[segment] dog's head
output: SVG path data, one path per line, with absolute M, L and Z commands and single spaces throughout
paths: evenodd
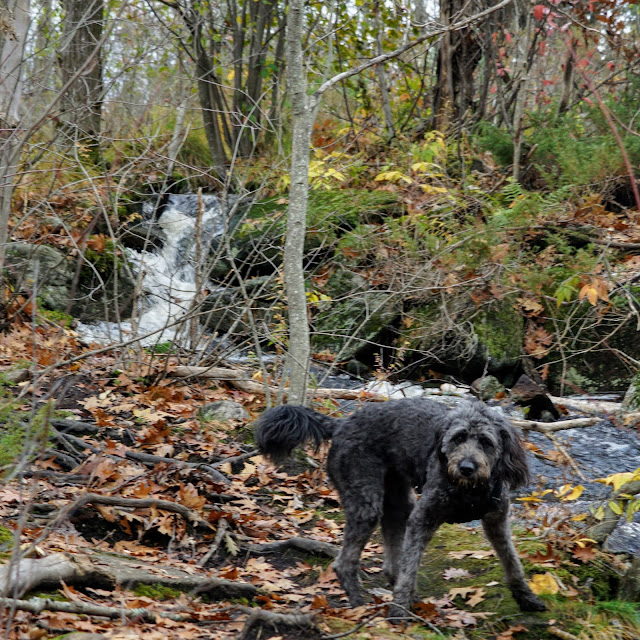
M 486 486 L 494 479 L 501 479 L 512 489 L 527 484 L 529 480 L 529 472 L 525 453 L 518 435 L 515 430 L 504 418 L 479 403 L 469 404 L 453 409 L 447 416 L 446 423 L 440 435 L 439 454 L 449 479 L 453 484 L 466 488 Z

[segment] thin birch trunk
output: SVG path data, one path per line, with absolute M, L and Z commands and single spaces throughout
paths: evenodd
M 384 64 L 382 63 L 375 66 L 376 74 L 381 94 L 381 101 L 383 109 L 385 128 L 385 136 L 389 139 L 394 137 L 395 133 L 388 86 Z M 377 1 L 375 11 L 376 36 L 377 54 L 379 56 L 383 54 L 382 38 L 383 29 L 380 19 L 380 10 L 379 3 Z
M 305 0 L 291 0 L 287 27 L 287 77 L 292 109 L 292 123 L 293 129 L 290 174 L 290 188 L 286 235 L 283 261 L 286 292 L 288 302 L 289 340 L 286 369 L 289 379 L 288 400 L 290 404 L 305 404 L 310 346 L 303 265 L 303 254 L 306 225 L 306 216 L 309 181 L 308 176 L 311 127 L 311 110 L 307 93 L 307 82 L 303 58 L 303 32 L 305 8 Z

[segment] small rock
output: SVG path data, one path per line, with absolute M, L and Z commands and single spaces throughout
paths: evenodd
M 226 400 L 206 404 L 201 406 L 198 412 L 199 419 L 203 421 L 216 421 L 223 422 L 242 419 L 243 420 L 249 419 L 249 414 L 239 403 Z
M 25 381 L 29 379 L 30 375 L 29 369 L 25 368 L 16 368 L 12 369 L 5 370 L 1 372 L 2 380 L 9 384 L 17 384 L 21 382 Z
M 505 394 L 506 392 L 505 388 L 496 377 L 488 375 L 477 379 L 470 385 L 472 389 L 481 400 L 485 401 L 494 399 L 499 394 Z
M 440 386 L 440 390 L 443 395 L 453 395 L 457 394 L 459 390 L 456 386 L 450 383 L 444 383 Z

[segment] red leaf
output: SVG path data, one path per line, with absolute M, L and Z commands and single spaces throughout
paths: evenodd
M 534 18 L 539 21 L 544 19 L 544 16 L 549 12 L 548 8 L 547 8 L 542 5 L 535 5 L 533 10 Z

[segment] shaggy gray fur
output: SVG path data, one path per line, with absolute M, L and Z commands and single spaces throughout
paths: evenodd
M 365 603 L 358 582 L 358 570 L 361 553 L 377 524 L 381 523 L 385 549 L 384 571 L 394 586 L 393 616 L 402 617 L 412 602 L 421 555 L 440 524 L 482 519 L 483 527 L 503 566 L 509 588 L 522 610 L 542 611 L 546 607 L 529 588 L 512 541 L 508 519 L 509 490 L 527 484 L 529 476 L 525 453 L 515 429 L 503 418 L 480 403 L 467 402 L 453 410 L 434 400 L 414 398 L 367 405 L 344 420 L 331 418 L 304 407 L 286 405 L 266 411 L 256 423 L 256 438 L 262 453 L 279 462 L 298 445 L 332 439 L 328 460 L 328 473 L 340 496 L 346 518 L 342 549 L 333 567 L 353 607 Z M 413 488 L 420 489 L 420 498 L 416 501 Z

